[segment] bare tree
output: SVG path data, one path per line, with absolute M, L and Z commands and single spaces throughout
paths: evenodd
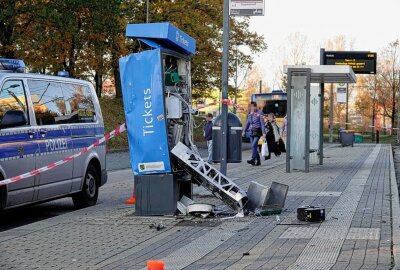
M 390 43 L 382 53 L 380 57 L 380 67 L 378 75 L 382 82 L 383 86 L 380 92 L 381 104 L 383 108 L 384 112 L 384 116 L 389 117 L 391 121 L 391 128 L 395 127 L 395 118 L 397 110 L 396 103 L 397 105 L 397 98 L 399 85 L 400 73 L 400 44 L 399 39 L 395 41 Z
M 283 72 L 283 65 L 305 65 L 310 64 L 315 61 L 314 55 L 310 53 L 310 43 L 308 37 L 298 32 L 294 32 L 296 33 L 292 33 L 286 38 L 284 43 L 280 50 L 279 54 L 283 56 L 281 64 L 279 68 L 279 74 L 278 72 L 279 79 L 277 80 L 281 82 L 281 87 L 284 91 L 287 87 L 287 80 L 286 76 Z
M 247 74 L 246 79 L 244 83 L 244 87 L 243 91 L 241 91 L 242 96 L 240 99 L 239 103 L 243 105 L 246 105 L 250 103 L 252 94 L 259 93 L 259 89 L 260 83 L 263 79 L 263 75 L 261 69 L 258 65 L 252 65 L 252 66 L 247 72 Z M 270 90 L 269 86 L 264 81 L 263 83 L 263 92 L 266 92 Z
M 329 97 L 329 132 L 330 136 L 329 137 L 329 141 L 332 142 L 333 140 L 333 128 L 335 120 L 340 123 L 345 123 L 347 128 L 346 119 L 343 115 L 343 112 L 346 112 L 346 104 L 348 107 L 348 104 L 334 103 L 334 101 L 336 98 L 336 94 L 333 90 L 333 86 L 331 85 L 331 89 Z M 345 35 L 339 35 L 332 38 L 327 41 L 326 49 L 329 51 L 337 51 L 352 50 L 353 42 L 348 43 Z M 347 96 L 350 97 L 353 89 L 352 87 L 348 87 L 348 92 Z

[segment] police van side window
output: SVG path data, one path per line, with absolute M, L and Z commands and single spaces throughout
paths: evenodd
M 28 84 L 30 91 L 36 119 L 37 125 L 44 125 L 61 124 L 66 122 L 67 113 L 66 106 L 64 100 L 62 91 L 58 83 L 48 81 L 38 80 L 28 80 Z
M 67 110 L 70 115 L 70 123 L 91 123 L 96 122 L 96 117 L 94 104 L 92 96 L 90 90 L 87 86 L 74 84 L 64 83 L 60 83 L 64 96 L 66 106 Z
M 9 80 L 4 83 L 1 88 L 0 93 L 0 128 L 7 128 L 2 125 L 4 116 L 8 113 L 9 115 L 14 111 L 19 111 L 24 113 L 26 119 L 25 124 L 28 124 L 28 112 L 26 102 L 26 98 L 24 89 L 23 82 L 18 80 Z

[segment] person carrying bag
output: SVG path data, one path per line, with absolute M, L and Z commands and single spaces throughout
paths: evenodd
M 257 166 L 261 165 L 260 156 L 258 152 L 258 143 L 259 139 L 263 136 L 265 137 L 266 132 L 265 131 L 264 121 L 262 112 L 257 109 L 257 106 L 255 102 L 251 102 L 250 112 L 247 119 L 246 124 L 244 131 L 248 130 L 250 127 L 250 140 L 252 148 L 252 158 L 249 160 L 247 160 L 247 163 L 253 165 L 253 166 Z M 244 133 L 243 131 L 243 135 L 244 137 Z

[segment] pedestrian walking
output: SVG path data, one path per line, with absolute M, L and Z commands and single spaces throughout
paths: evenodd
M 207 143 L 208 155 L 208 162 L 211 163 L 212 163 L 212 133 L 213 119 L 213 115 L 210 113 L 209 112 L 206 116 L 206 123 L 204 127 L 204 136 Z
M 281 137 L 278 143 L 279 149 L 282 152 L 286 152 L 286 147 L 287 129 L 287 115 L 286 115 L 283 120 L 283 122 L 282 126 L 280 130 L 280 137 Z
M 271 113 L 267 115 L 267 121 L 265 124 L 266 136 L 266 140 L 269 152 L 268 156 L 265 157 L 265 161 L 271 158 L 271 153 L 273 152 L 278 158 L 281 154 L 281 152 L 278 147 L 278 143 L 280 138 L 278 125 L 277 125 L 275 117 L 273 113 Z
M 283 123 L 281 128 L 280 133 L 281 138 L 286 145 L 287 128 L 287 116 L 286 114 L 283 120 Z
M 252 102 L 250 108 L 250 112 L 247 118 L 246 125 L 244 130 L 247 131 L 246 130 L 250 129 L 250 139 L 252 150 L 252 156 L 250 160 L 247 160 L 247 164 L 248 163 L 254 166 L 258 166 L 261 165 L 260 156 L 258 150 L 258 142 L 260 138 L 266 134 L 265 129 L 263 115 L 262 111 L 258 110 L 257 108 L 257 104 L 254 102 Z

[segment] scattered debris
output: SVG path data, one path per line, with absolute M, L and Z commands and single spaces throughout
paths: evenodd
M 267 216 L 278 215 L 282 213 L 282 209 L 280 208 L 273 208 L 264 210 L 258 209 L 255 210 L 255 215 L 260 216 Z
M 271 187 L 264 186 L 256 182 L 252 181 L 248 189 L 247 194 L 248 198 L 247 209 L 252 212 L 255 212 L 256 209 L 260 209 L 264 210 L 274 208 L 278 208 L 282 209 L 284 206 L 289 188 L 289 186 L 275 182 L 272 182 Z
M 189 198 L 185 196 L 182 196 L 181 200 L 177 202 L 177 208 L 183 215 L 187 215 L 188 214 L 187 207 L 192 204 L 194 204 L 194 201 Z
M 159 231 L 163 229 L 167 227 L 161 223 L 157 224 L 153 223 L 149 225 L 149 228 L 152 229 L 157 229 L 155 230 Z
M 177 204 L 177 208 L 181 214 L 186 215 L 187 215 L 187 207 L 180 201 L 178 201 Z
M 240 229 L 236 231 L 236 233 L 244 231 L 249 229 L 250 228 L 245 228 L 247 227 Z
M 214 215 L 214 207 L 216 206 L 209 204 L 197 203 L 193 203 L 187 206 L 187 213 L 193 215 L 199 215 L 204 217 L 202 218 L 206 218 L 211 215 Z
M 297 209 L 297 218 L 302 221 L 313 222 L 321 222 L 325 220 L 325 208 L 319 207 L 310 206 L 306 205 L 308 206 L 302 206 L 298 208 Z

